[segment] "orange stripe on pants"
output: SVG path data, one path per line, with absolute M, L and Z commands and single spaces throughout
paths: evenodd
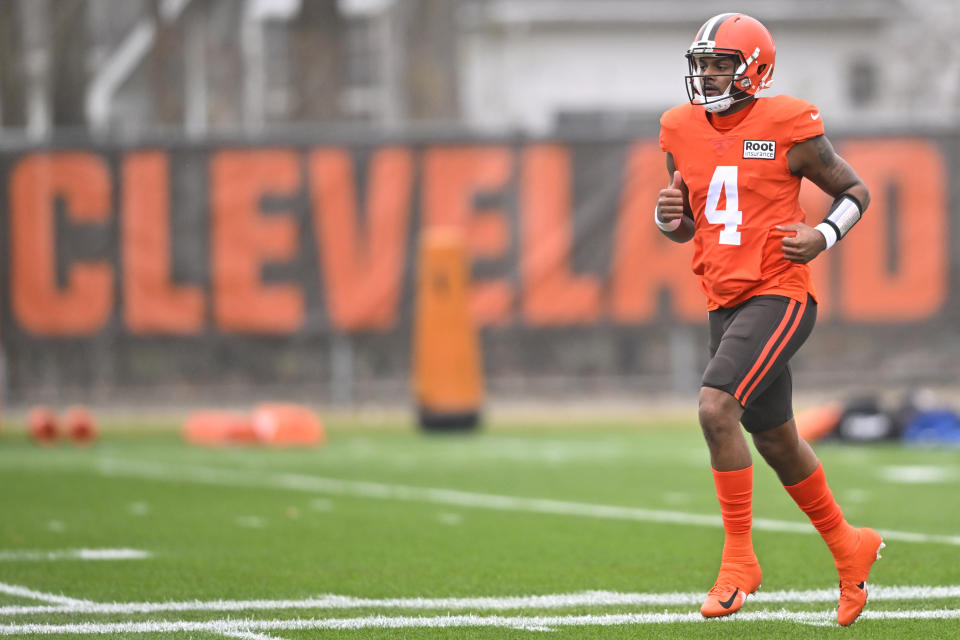
M 805 313 L 806 301 L 801 304 L 795 320 L 791 325 L 784 339 L 774 353 L 764 368 L 749 388 L 744 395 L 744 400 L 740 402 L 744 404 L 747 398 L 751 395 L 753 391 L 769 370 L 793 335 L 801 322 Z M 794 305 L 797 301 L 792 301 Z
M 744 394 L 744 389 L 755 373 L 763 364 L 768 354 L 782 334 L 797 303 L 795 300 L 791 300 L 781 322 L 765 345 L 760 355 L 735 392 L 734 396 L 742 405 L 746 404 L 743 398 Z

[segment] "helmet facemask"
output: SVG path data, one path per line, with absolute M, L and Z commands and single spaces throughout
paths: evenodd
M 722 112 L 730 108 L 733 104 L 750 98 L 754 92 L 749 91 L 753 84 L 746 72 L 759 53 L 759 48 L 746 61 L 739 50 L 713 47 L 708 49 L 690 49 L 686 55 L 688 62 L 689 74 L 685 76 L 688 98 L 692 104 L 703 106 L 710 113 Z M 732 58 L 736 67 L 732 74 L 704 74 L 700 72 L 698 61 L 702 57 L 727 57 Z M 712 78 L 722 78 L 729 77 L 731 80 L 721 95 L 707 96 L 704 87 L 704 78 L 708 76 Z

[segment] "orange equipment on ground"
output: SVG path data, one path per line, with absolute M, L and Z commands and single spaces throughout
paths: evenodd
M 421 235 L 413 342 L 414 391 L 421 427 L 432 430 L 469 429 L 478 425 L 484 390 L 479 338 L 469 308 L 469 278 L 465 244 L 460 232 L 445 228 L 428 230 Z
M 75 443 L 81 445 L 88 445 L 93 443 L 97 439 L 98 433 L 98 428 L 93 415 L 89 409 L 81 405 L 75 405 L 68 408 L 62 416 L 62 424 L 66 435 Z
M 55 441 L 59 436 L 59 427 L 57 417 L 53 410 L 47 407 L 39 406 L 31 409 L 28 415 L 28 428 L 30 437 L 36 442 L 40 444 L 49 444 Z
M 309 408 L 297 404 L 266 403 L 256 406 L 252 415 L 253 430 L 259 443 L 280 447 L 293 446 L 310 446 L 323 444 L 325 440 L 325 431 L 319 416 Z
M 184 423 L 183 434 L 187 441 L 193 444 L 212 446 L 220 446 L 234 444 L 248 444 L 256 442 L 256 435 L 253 428 L 253 422 L 249 415 L 236 412 L 220 410 L 200 410 L 189 414 Z
M 200 410 L 189 414 L 184 424 L 183 434 L 187 441 L 196 444 L 210 446 L 257 444 L 282 447 L 289 446 L 313 446 L 325 443 L 325 431 L 321 420 L 315 412 L 307 407 L 288 403 L 263 403 L 255 407 L 251 413 L 217 410 Z
M 813 442 L 830 434 L 839 424 L 845 409 L 838 403 L 830 403 L 824 405 L 807 409 L 798 413 L 795 418 L 799 436 L 808 442 Z

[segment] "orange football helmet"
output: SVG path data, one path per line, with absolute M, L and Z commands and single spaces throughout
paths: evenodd
M 690 73 L 685 77 L 688 96 L 691 103 L 701 105 L 709 112 L 724 111 L 735 102 L 745 99 L 770 86 L 775 62 L 775 45 L 772 37 L 764 25 L 752 17 L 739 13 L 724 13 L 712 17 L 701 27 L 686 54 Z M 703 56 L 731 56 L 735 58 L 737 66 L 732 76 L 732 81 L 720 96 L 707 96 L 703 89 L 703 75 L 700 71 L 697 59 Z

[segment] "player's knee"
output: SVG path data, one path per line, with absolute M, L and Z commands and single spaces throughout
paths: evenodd
M 759 432 L 753 435 L 754 443 L 758 452 L 763 458 L 769 462 L 774 462 L 790 458 L 795 455 L 796 441 L 784 437 L 773 431 L 768 432 Z
M 739 404 L 729 394 L 715 389 L 704 387 L 701 391 L 699 399 L 699 420 L 705 435 L 709 438 L 718 438 L 730 432 L 737 430 L 740 410 Z

